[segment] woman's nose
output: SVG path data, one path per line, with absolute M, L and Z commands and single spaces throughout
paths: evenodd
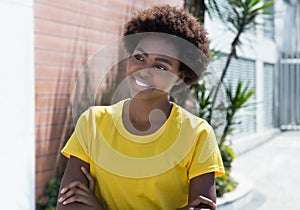
M 128 73 L 131 74 L 137 72 L 139 72 L 140 75 L 149 76 L 152 74 L 151 69 L 153 70 L 153 67 L 151 63 L 144 62 L 142 63 L 137 64 L 133 62 L 129 62 L 128 69 Z
M 151 78 L 153 73 L 153 69 L 149 68 L 145 68 L 141 69 L 137 72 L 139 76 L 145 79 L 150 78 Z

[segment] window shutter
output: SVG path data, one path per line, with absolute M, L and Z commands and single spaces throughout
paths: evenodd
M 266 64 L 265 62 L 263 73 L 264 77 L 263 92 L 264 90 L 263 97 L 263 106 L 264 120 L 263 124 L 264 128 L 272 128 L 274 127 L 273 118 L 273 81 L 274 65 L 272 64 Z
M 242 80 L 244 87 L 249 81 L 249 87 L 256 87 L 256 76 L 255 61 L 247 59 L 241 58 L 237 59 L 233 58 L 230 65 L 225 78 L 225 84 L 227 85 L 231 84 L 234 90 L 234 92 L 239 80 Z M 239 122 L 239 124 L 235 125 L 235 129 L 232 134 L 232 137 L 240 137 L 246 135 L 255 133 L 256 129 L 256 109 L 255 105 L 253 105 L 246 108 L 242 108 L 235 116 L 235 122 Z M 227 56 L 222 55 L 211 64 L 214 71 L 219 75 L 219 79 L 226 62 Z M 255 102 L 255 93 L 246 103 L 250 103 L 254 104 Z

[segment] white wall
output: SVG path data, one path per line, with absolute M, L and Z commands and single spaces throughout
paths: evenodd
M 33 0 L 0 0 L 0 24 L 1 28 L 0 39 L 0 105 L 1 112 L 0 125 L 1 132 L 0 149 L 1 171 L 0 209 L 19 210 L 30 210 L 35 209 L 35 169 L 34 164 L 35 160 L 34 129 L 34 25 Z
M 263 28 L 262 26 L 263 20 L 262 16 L 256 20 L 261 24 L 257 26 L 256 32 L 249 33 L 242 35 L 241 39 L 242 45 L 237 49 L 237 53 L 238 57 L 242 57 L 248 59 L 254 60 L 256 63 L 256 104 L 256 128 L 257 132 L 264 132 L 263 123 L 263 81 L 264 63 L 275 64 L 277 63 L 278 55 L 278 48 L 275 41 L 269 39 L 264 37 Z M 205 27 L 207 28 L 211 42 L 211 47 L 224 53 L 229 53 L 231 45 L 233 39 L 233 35 L 222 22 L 215 19 L 211 20 L 207 17 L 205 23 Z
M 300 0 L 290 0 L 289 4 L 285 2 L 282 0 L 278 0 L 275 5 L 276 14 L 275 19 L 276 30 L 275 37 L 276 41 L 281 52 L 283 52 L 288 53 L 286 54 L 292 53 L 300 49 L 298 49 L 300 40 L 296 41 L 296 39 L 299 39 L 299 30 L 299 25 L 297 27 L 297 20 L 299 24 L 299 20 L 296 19 L 299 18 L 299 14 L 297 17 L 297 12 L 299 13 L 300 7 Z
M 277 63 L 277 47 L 274 41 L 267 39 L 263 37 L 263 31 L 258 29 L 255 35 L 250 33 L 246 34 L 241 37 L 242 44 L 237 50 L 238 57 L 242 57 L 254 60 L 258 60 L 269 63 Z M 211 42 L 211 46 L 215 49 L 225 53 L 229 53 L 230 47 L 233 39 L 233 35 L 220 21 L 215 20 L 214 18 L 212 22 L 209 18 L 206 18 L 205 26 L 209 34 L 209 38 Z M 257 21 L 262 21 L 261 19 Z M 262 29 L 262 26 L 259 27 Z

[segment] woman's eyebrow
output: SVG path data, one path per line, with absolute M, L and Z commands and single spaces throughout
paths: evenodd
M 173 66 L 170 60 L 169 60 L 165 58 L 157 57 L 159 58 L 155 58 L 154 60 L 166 63 L 170 65 L 171 66 Z
M 146 52 L 141 48 L 137 48 L 136 50 L 139 51 L 147 57 L 148 57 L 148 53 Z
M 171 66 L 173 66 L 171 61 L 166 58 L 158 57 L 154 59 L 154 60 L 166 63 L 170 65 Z M 141 48 L 137 48 L 136 50 L 141 52 L 141 53 L 147 57 L 149 56 L 149 54 Z

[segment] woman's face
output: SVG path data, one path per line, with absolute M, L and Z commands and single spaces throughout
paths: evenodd
M 127 70 L 128 76 L 128 80 L 131 92 L 133 96 L 144 97 L 153 98 L 151 97 L 166 95 L 171 89 L 174 85 L 178 84 L 182 81 L 179 77 L 179 70 L 180 64 L 177 58 L 179 53 L 177 49 L 174 44 L 170 42 L 166 39 L 160 38 L 157 36 L 148 36 L 140 40 L 135 49 L 129 60 L 129 64 Z

